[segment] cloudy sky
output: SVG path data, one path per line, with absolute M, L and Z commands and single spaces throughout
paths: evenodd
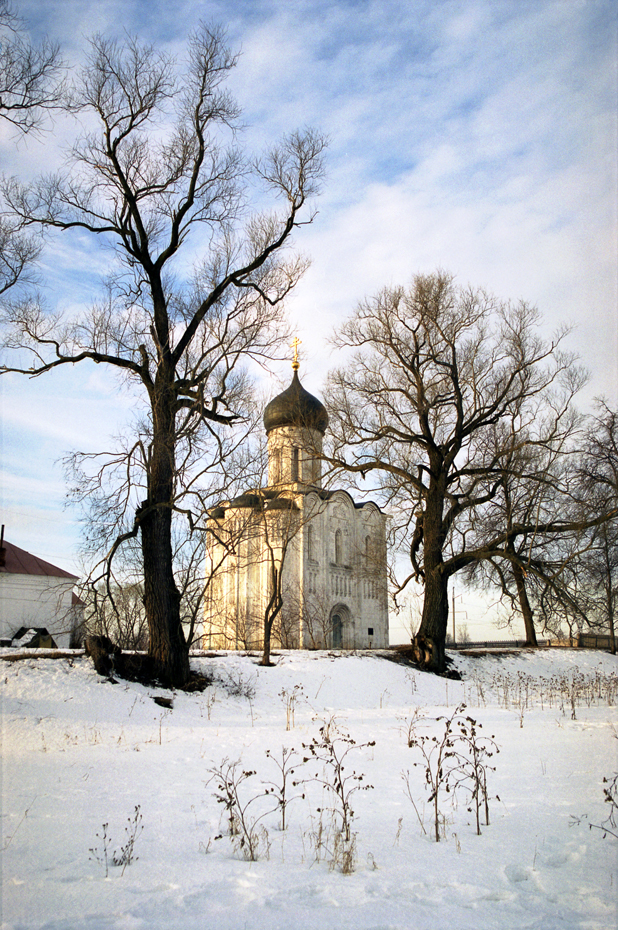
M 35 38 L 47 34 L 61 43 L 69 63 L 82 59 L 87 36 L 95 32 L 119 37 L 124 29 L 181 56 L 185 37 L 200 19 L 225 24 L 231 46 L 242 53 L 229 85 L 244 110 L 246 146 L 257 151 L 294 127 L 315 126 L 330 137 L 326 181 L 315 222 L 298 236 L 297 247 L 312 258 L 312 266 L 289 301 L 288 310 L 302 343 L 304 384 L 318 395 L 332 358 L 326 338 L 362 297 L 390 284 L 408 283 L 415 272 L 446 268 L 463 284 L 483 285 L 504 299 L 524 299 L 542 310 L 547 334 L 564 321 L 575 325 L 570 344 L 590 371 L 592 378 L 580 401 L 585 409 L 598 394 L 618 404 L 617 239 L 617 11 L 613 0 L 218 0 L 207 2 L 146 0 L 24 0 L 15 4 Z M 124 421 L 132 402 L 102 370 L 83 367 L 30 381 L 13 375 L 2 379 L 2 518 L 9 540 L 69 569 L 78 567 L 79 529 L 75 513 L 64 508 L 65 484 L 59 459 L 67 450 L 101 448 Z M 89 241 L 68 234 L 51 242 L 40 271 L 50 306 L 86 306 L 94 297 L 108 258 Z M 4 171 L 28 176 L 59 162 L 65 126 L 59 119 L 52 134 L 21 142 L 0 126 L 0 155 Z M 289 367 L 281 365 L 272 393 L 289 378 Z

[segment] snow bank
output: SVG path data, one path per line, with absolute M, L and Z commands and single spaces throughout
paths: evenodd
M 112 684 L 98 677 L 87 659 L 33 659 L 1 664 L 3 749 L 2 814 L 3 930 L 164 930 L 290 930 L 348 928 L 356 930 L 475 930 L 515 928 L 607 930 L 616 925 L 617 841 L 589 828 L 586 820 L 599 825 L 610 813 L 603 801 L 603 778 L 618 770 L 615 699 L 618 664 L 615 657 L 576 649 L 478 658 L 454 655 L 464 681 L 442 680 L 370 655 L 282 653 L 275 668 L 259 668 L 251 657 L 234 654 L 192 660 L 196 666 L 213 671 L 217 682 L 202 694 L 175 693 L 172 711 L 153 703 L 163 691 L 131 683 Z M 225 813 L 213 795 L 212 771 L 226 758 L 255 773 L 241 785 L 243 804 L 278 776 L 275 761 L 283 746 L 308 756 L 304 748 L 334 714 L 340 729 L 365 748 L 350 751 L 346 774 L 359 774 L 374 788 L 353 794 L 357 863 L 351 875 L 330 866 L 326 851 L 316 862 L 315 839 L 329 794 L 310 778 L 317 766 L 302 765 L 293 777 L 305 781 L 288 810 L 289 827 L 282 833 L 276 810 L 262 819 L 270 857 L 246 862 L 225 834 Z M 416 708 L 429 718 L 452 714 L 460 702 L 501 747 L 489 777 L 491 824 L 478 836 L 464 796 L 445 804 L 445 840 L 432 842 L 430 810 L 419 753 L 406 745 L 406 724 Z M 103 823 L 111 840 L 110 856 L 124 844 L 137 805 L 144 829 L 135 842 L 136 860 L 125 868 L 103 867 Z M 290 697 L 295 694 L 294 726 L 286 730 Z M 251 809 L 256 815 L 267 811 L 272 802 L 262 798 Z M 418 814 L 404 793 L 407 771 Z

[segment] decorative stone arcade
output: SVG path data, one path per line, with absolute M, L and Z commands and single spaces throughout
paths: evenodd
M 324 404 L 304 389 L 298 377 L 298 359 L 295 351 L 293 380 L 288 388 L 269 402 L 263 414 L 268 446 L 268 484 L 264 488 L 248 490 L 236 499 L 223 502 L 209 513 L 206 592 L 202 642 L 204 648 L 259 649 L 263 643 L 264 619 L 277 571 L 282 575 L 283 606 L 273 626 L 272 645 L 281 648 L 353 649 L 382 648 L 388 645 L 388 617 L 386 557 L 386 517 L 372 501 L 357 505 L 347 491 L 322 489 L 322 441 L 329 422 Z

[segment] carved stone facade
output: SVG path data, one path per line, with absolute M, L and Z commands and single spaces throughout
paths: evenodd
M 263 644 L 264 619 L 281 573 L 282 607 L 273 625 L 272 645 L 283 648 L 333 648 L 349 649 L 382 648 L 388 645 L 388 615 L 386 557 L 386 517 L 372 501 L 357 505 L 346 491 L 322 489 L 322 438 L 329 422 L 323 405 L 302 388 L 296 370 L 291 386 L 266 407 L 264 422 L 268 437 L 268 485 L 221 504 L 210 513 L 206 598 L 202 641 L 204 648 L 257 649 Z

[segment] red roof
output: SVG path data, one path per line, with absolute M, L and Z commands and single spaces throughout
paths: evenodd
M 4 540 L 3 545 L 5 552 L 5 560 L 4 565 L 0 565 L 0 572 L 15 574 L 39 575 L 77 579 L 78 576 L 72 574 L 43 560 L 20 548 Z

